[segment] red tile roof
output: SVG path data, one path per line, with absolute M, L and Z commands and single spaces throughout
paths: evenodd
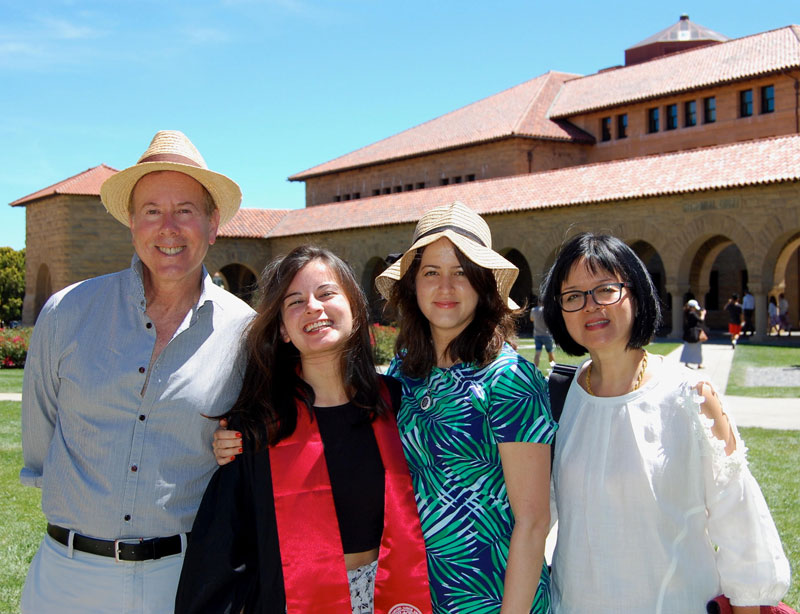
M 752 141 L 675 153 L 608 162 L 517 176 L 400 193 L 289 211 L 270 234 L 269 238 L 416 222 L 425 211 L 437 205 L 461 200 L 481 214 L 494 214 L 643 198 L 788 181 L 800 181 L 800 135 Z
M 304 180 L 322 174 L 415 156 L 515 136 L 582 142 L 595 142 L 591 136 L 566 122 L 555 122 L 547 119 L 546 112 L 564 81 L 577 75 L 551 71 L 529 81 L 347 154 L 289 177 L 293 181 Z
M 217 236 L 228 238 L 265 238 L 285 215 L 288 210 L 261 209 L 251 209 L 239 209 L 235 215 L 230 221 L 220 228 Z
M 574 79 L 565 83 L 549 112 L 550 119 L 565 118 L 578 114 L 630 103 L 777 72 L 783 70 L 800 68 L 800 26 L 793 25 L 733 40 L 715 45 L 689 50 L 642 63 Z
M 102 183 L 109 177 L 118 172 L 117 170 L 104 164 L 101 164 L 33 193 L 12 202 L 9 206 L 21 206 L 46 197 L 65 194 L 72 195 L 80 195 L 99 196 Z

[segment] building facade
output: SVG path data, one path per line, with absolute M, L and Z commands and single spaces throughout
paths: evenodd
M 306 184 L 306 209 L 286 211 L 244 209 L 222 229 L 205 266 L 233 291 L 248 297 L 260 270 L 272 257 L 306 241 L 328 246 L 350 262 L 370 295 L 377 318 L 381 307 L 372 284 L 389 253 L 404 251 L 419 215 L 433 206 L 459 200 L 484 215 L 493 232 L 495 247 L 521 268 L 512 295 L 519 302 L 530 298 L 564 239 L 581 230 L 606 231 L 621 237 L 641 255 L 657 283 L 667 316 L 664 332 L 680 337 L 683 302 L 692 295 L 708 308 L 711 326 L 725 327 L 723 305 L 730 294 L 748 287 L 756 298 L 757 333 L 767 334 L 767 296 L 784 293 L 790 302 L 790 318 L 797 326 L 800 276 L 800 27 L 794 25 L 731 41 L 684 18 L 627 51 L 628 64 L 585 76 L 551 72 L 290 177 Z M 23 320 L 31 324 L 48 294 L 80 279 L 125 267 L 132 253 L 128 232 L 103 211 L 98 186 L 113 169 L 100 166 L 12 203 L 27 208 L 27 288 Z

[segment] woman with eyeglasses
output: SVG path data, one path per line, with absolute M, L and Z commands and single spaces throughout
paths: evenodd
M 682 613 L 705 612 L 706 603 L 721 594 L 728 598 L 736 614 L 759 612 L 758 605 L 776 603 L 789 588 L 789 566 L 762 493 L 747 467 L 744 445 L 711 385 L 684 367 L 671 367 L 645 350 L 662 318 L 657 293 L 643 263 L 625 243 L 611 236 L 582 233 L 567 241 L 541 286 L 545 320 L 558 345 L 570 355 L 590 354 L 579 368 L 567 394 L 556 439 L 553 469 L 553 502 L 559 524 L 551 587 L 554 612 L 609 614 L 621 612 Z

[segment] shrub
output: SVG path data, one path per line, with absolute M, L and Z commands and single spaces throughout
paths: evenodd
M 373 351 L 376 364 L 382 365 L 389 363 L 394 356 L 395 343 L 398 333 L 398 329 L 393 326 L 388 326 L 377 324 L 371 326 Z
M 26 328 L 4 329 L 0 328 L 0 368 L 20 368 L 24 367 L 26 359 L 32 328 Z

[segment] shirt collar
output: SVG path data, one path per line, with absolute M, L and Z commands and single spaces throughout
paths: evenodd
M 219 289 L 214 283 L 205 266 L 206 265 L 202 265 L 201 280 L 201 293 L 197 303 L 192 310 L 195 314 L 204 307 L 206 303 L 211 302 L 219 303 L 215 298 Z M 135 300 L 139 303 L 143 311 L 146 307 L 146 301 L 143 282 L 143 263 L 135 251 L 131 261 L 131 268 L 134 274 L 134 294 Z

